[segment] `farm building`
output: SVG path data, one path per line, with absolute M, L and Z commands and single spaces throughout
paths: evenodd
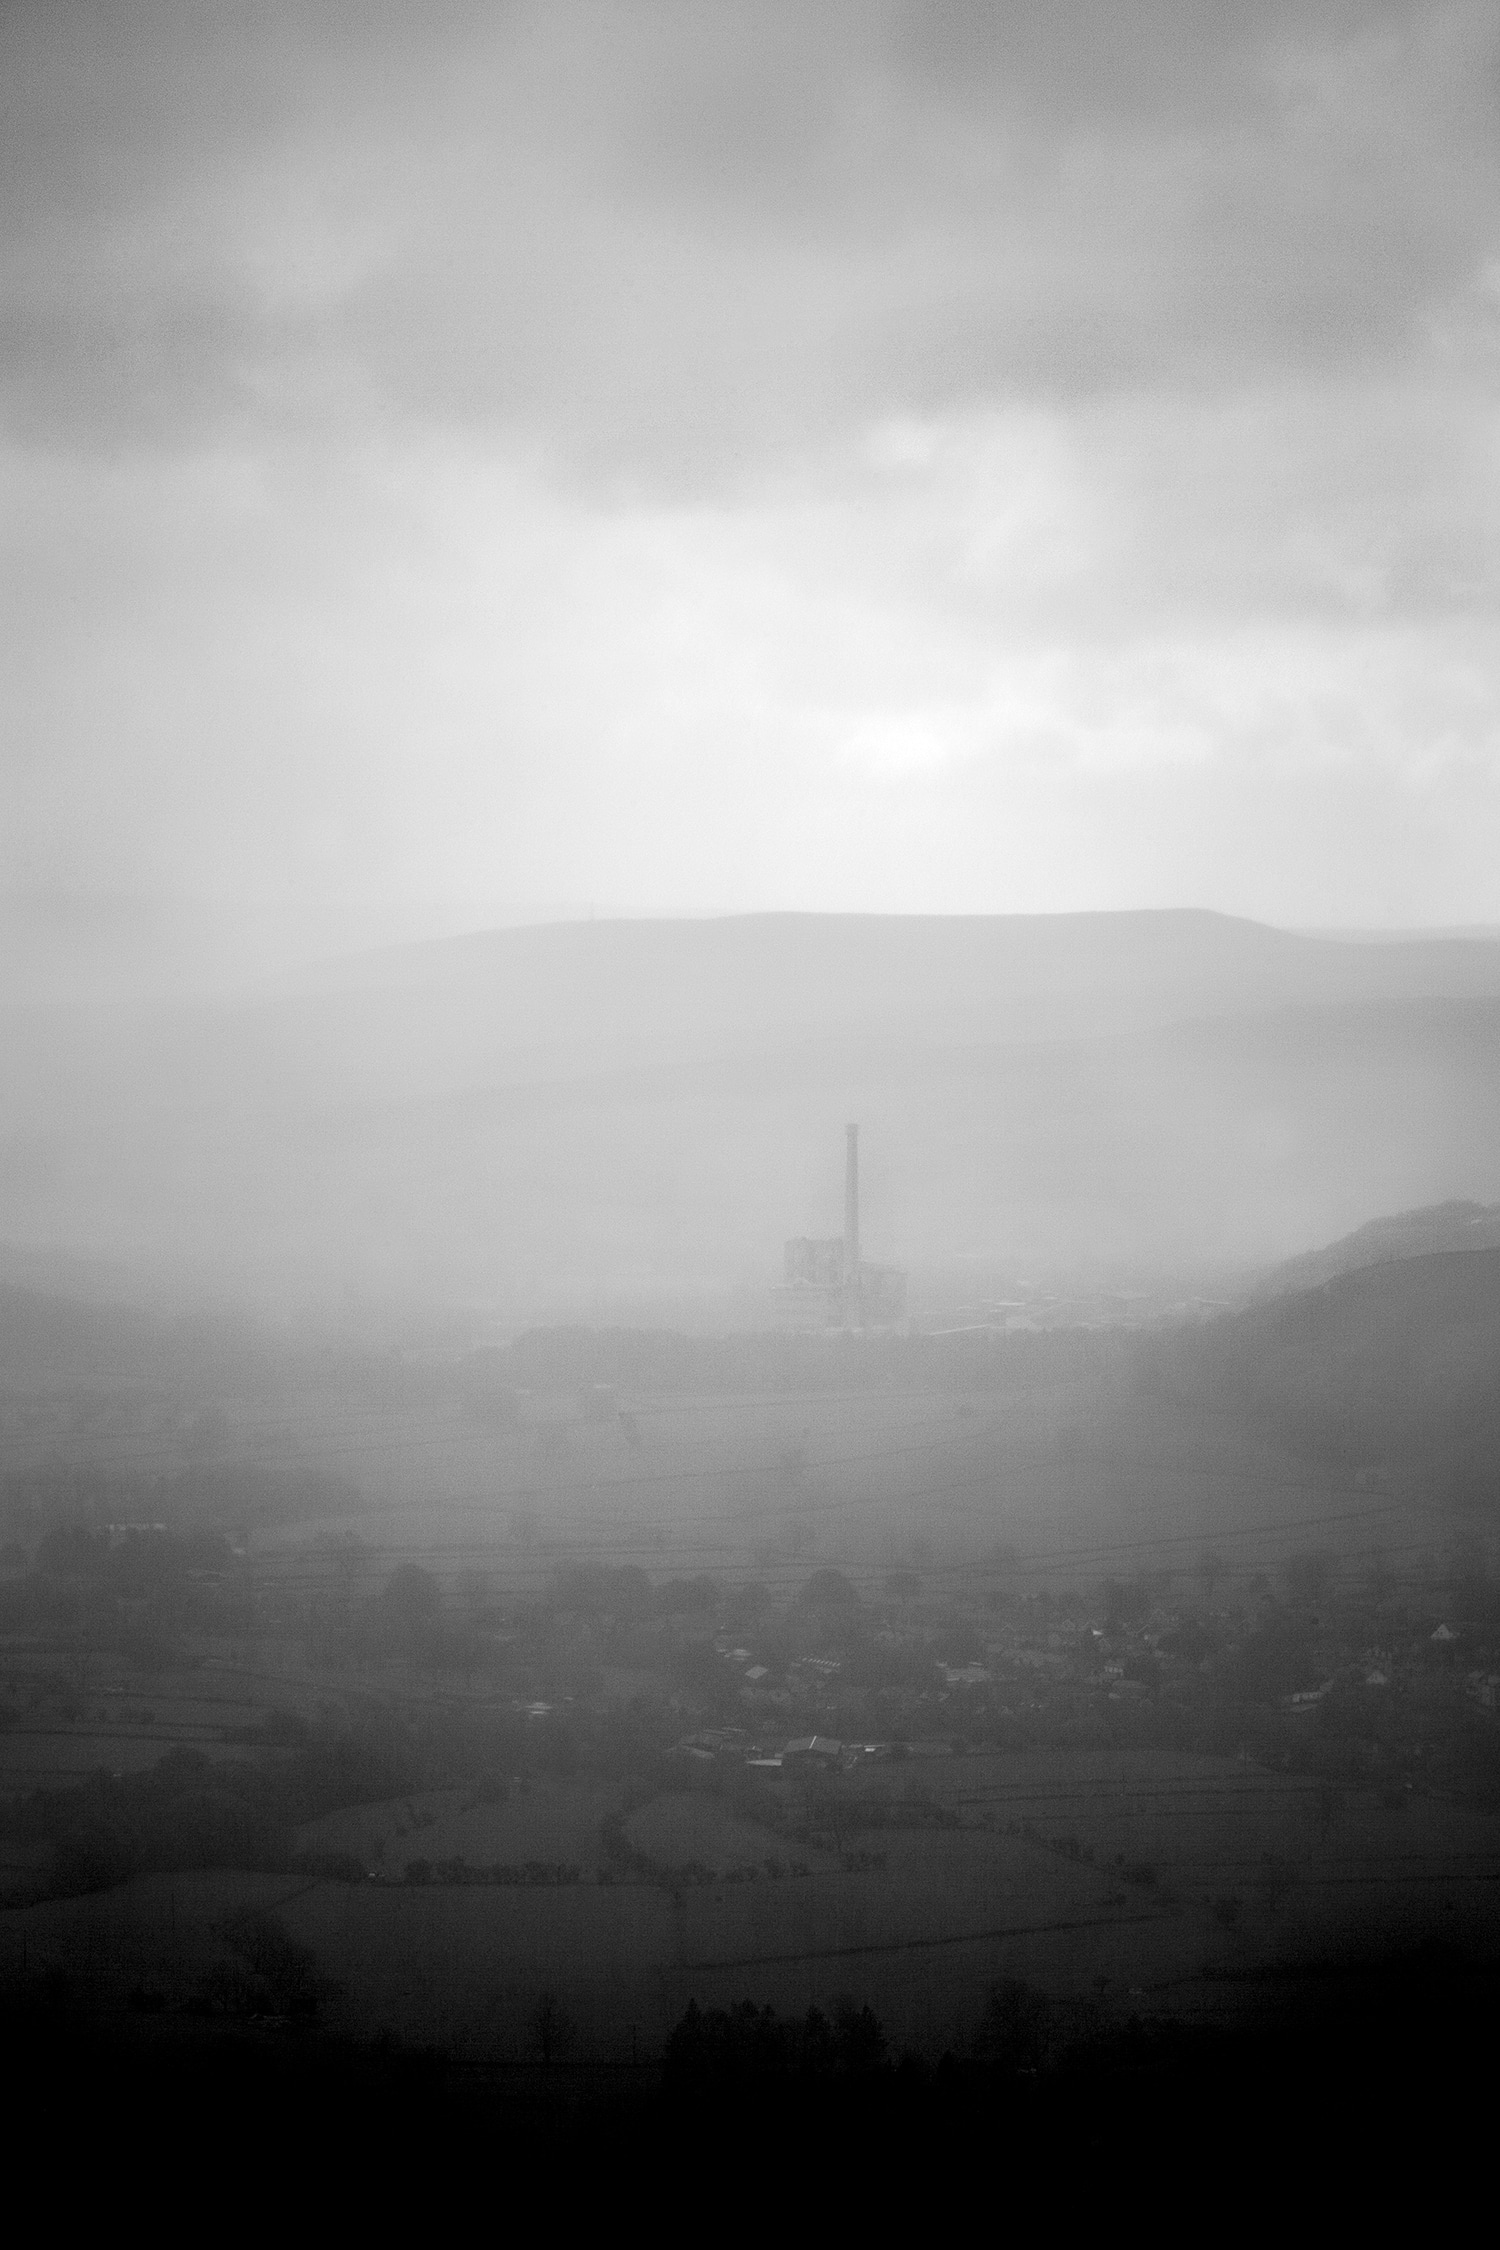
M 824 1736 L 815 1735 L 804 1738 L 797 1738 L 787 1743 L 781 1753 L 784 1765 L 833 1766 L 839 1764 L 843 1755 L 843 1745 L 840 1740 Z

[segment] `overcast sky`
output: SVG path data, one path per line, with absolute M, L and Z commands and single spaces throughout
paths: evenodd
M 1500 921 L 1500 443 L 1500 9 L 1476 4 L 908 1 L 277 7 L 272 0 L 9 0 L 0 19 L 5 670 L 0 886 L 13 897 L 208 902 L 314 934 L 454 927 L 549 901 L 660 910 L 756 907 L 992 911 L 1198 903 L 1305 925 Z

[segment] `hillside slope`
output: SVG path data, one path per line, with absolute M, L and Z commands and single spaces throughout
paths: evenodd
M 1334 1243 L 1284 1262 L 1261 1280 L 1254 1294 L 1263 1299 L 1316 1288 L 1340 1275 L 1385 1262 L 1452 1251 L 1500 1248 L 1500 1208 L 1452 1198 L 1443 1203 L 1375 1219 Z
M 1406 1258 L 1365 1267 L 1311 1290 L 1256 1307 L 1164 1348 L 1161 1362 L 1180 1396 L 1217 1395 L 1293 1450 L 1354 1467 L 1379 1463 L 1424 1481 L 1432 1498 L 1500 1513 L 1500 1247 Z

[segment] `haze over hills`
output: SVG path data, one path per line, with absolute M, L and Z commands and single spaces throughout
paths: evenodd
M 754 1038 L 922 1036 L 941 1040 L 1049 1039 L 1155 1027 L 1202 1014 L 1240 1013 L 1282 1006 L 1500 994 L 1500 942 L 1492 938 L 1366 942 L 1310 937 L 1206 911 L 1182 910 L 1022 916 L 883 916 L 784 914 L 669 921 L 594 921 L 488 933 L 331 962 L 287 984 L 311 993 L 413 995 L 427 1004 L 447 993 L 509 1043 L 547 1047 L 589 1042 L 744 1044 Z
M 1262 1299 L 1312 1289 L 1345 1273 L 1396 1260 L 1423 1257 L 1443 1252 L 1500 1248 L 1500 1207 L 1453 1199 L 1440 1204 L 1375 1219 L 1336 1242 L 1287 1261 L 1262 1278 L 1255 1292 Z
M 937 1276 L 1054 1262 L 1246 1268 L 1351 1230 L 1377 1212 L 1500 1192 L 1500 945 L 1489 939 L 1359 943 L 1298 936 L 1209 913 L 971 919 L 778 916 L 524 928 L 358 957 L 247 993 L 149 1005 L 12 1008 L 3 1025 L 12 1066 L 0 1091 L 0 1235 L 36 1258 L 54 1251 L 193 1275 L 198 1289 L 470 1300 L 525 1318 L 761 1287 L 776 1275 L 784 1236 L 837 1224 L 841 1123 L 863 1121 L 870 1252 Z
M 498 929 L 584 918 L 598 906 L 518 899 L 465 909 L 460 902 L 390 901 L 377 911 L 305 891 L 278 906 L 227 897 L 55 887 L 0 890 L 0 1006 L 46 1003 L 78 1004 L 184 1000 L 253 985 L 303 969 L 309 959 L 408 940 L 418 931 L 429 939 L 479 926 Z
M 1292 1452 L 1342 1465 L 1375 1464 L 1417 1477 L 1434 1501 L 1500 1513 L 1500 1246 L 1394 1258 L 1341 1273 L 1318 1287 L 1276 1298 L 1175 1342 L 1171 1354 L 1176 1394 L 1183 1398 L 1225 1397 L 1237 1406 L 1250 1427 L 1277 1434 Z

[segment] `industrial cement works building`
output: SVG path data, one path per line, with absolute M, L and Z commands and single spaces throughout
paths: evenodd
M 785 1243 L 784 1281 L 777 1293 L 781 1316 L 789 1326 L 821 1328 L 864 1328 L 897 1325 L 905 1316 L 907 1274 L 897 1268 L 868 1262 L 860 1255 L 858 1125 L 852 1122 L 846 1126 L 845 1206 L 843 1235 L 829 1238 L 796 1237 Z

